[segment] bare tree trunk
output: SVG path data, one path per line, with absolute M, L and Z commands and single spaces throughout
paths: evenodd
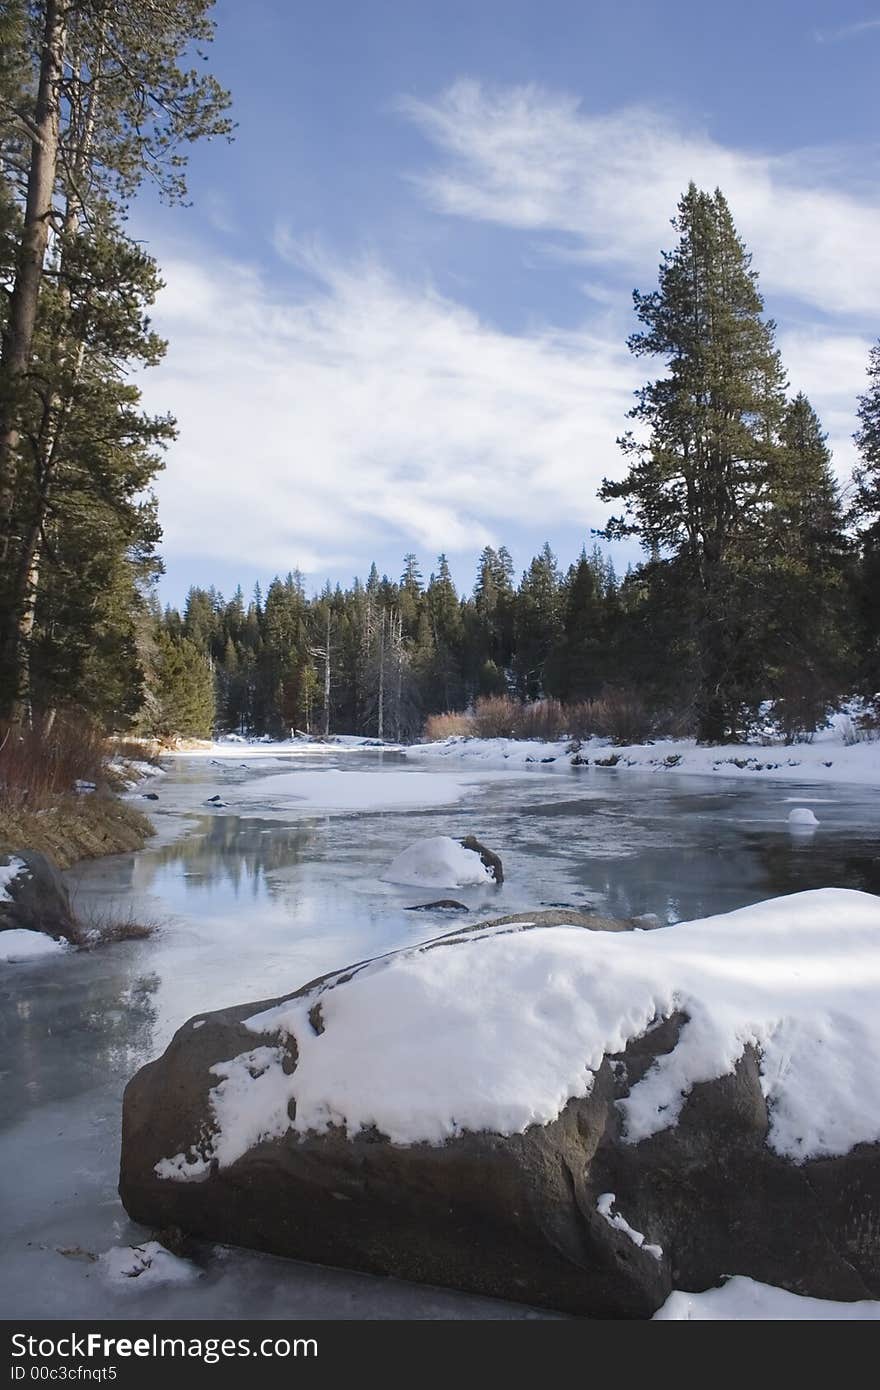
M 396 702 L 395 741 L 399 743 L 401 739 L 402 678 L 403 664 L 403 648 L 402 617 L 399 613 L 396 640 L 396 673 L 397 679 Z
M 328 605 L 326 619 L 324 681 L 324 704 L 323 708 L 324 722 L 323 732 L 325 737 L 329 736 L 330 730 L 331 667 L 331 611 Z
M 379 660 L 378 720 L 377 727 L 377 737 L 381 740 L 384 736 L 384 694 L 385 640 L 385 627 L 386 615 L 383 607 L 381 616 L 380 629 Z
M 29 522 L 7 607 L 10 625 L 1 644 L 0 657 L 11 699 L 10 722 L 18 722 L 30 708 L 30 644 L 33 632 L 40 577 L 39 543 L 58 462 L 62 437 L 81 376 L 85 359 L 85 341 L 81 338 L 76 345 L 67 394 L 64 400 L 53 390 L 45 407 L 36 447 L 35 474 L 37 481 L 33 513 Z M 62 229 L 67 237 L 76 237 L 84 210 L 80 192 L 93 142 L 98 100 L 99 77 L 103 66 L 106 22 L 104 18 L 75 157 L 72 185 L 67 191 Z M 70 309 L 71 293 L 65 278 L 63 248 L 58 268 L 61 301 L 66 311 Z M 65 366 L 68 344 L 62 337 L 57 346 L 55 361 L 59 370 Z M 58 122 L 56 110 L 56 157 L 57 153 Z
M 32 141 L 24 221 L 10 305 L 9 323 L 0 360 L 0 558 L 5 557 L 9 546 L 9 524 L 15 495 L 14 454 L 18 444 L 18 390 L 30 362 L 41 280 L 48 241 L 59 150 L 60 83 L 62 75 L 66 37 L 66 17 L 59 0 L 46 0 L 43 49 L 34 118 L 31 128 Z

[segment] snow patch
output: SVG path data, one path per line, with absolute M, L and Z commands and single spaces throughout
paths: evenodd
M 330 811 L 417 809 L 454 804 L 461 800 L 474 782 L 461 774 L 414 771 L 408 768 L 396 770 L 334 770 L 284 772 L 259 778 L 245 785 L 238 793 L 240 800 L 280 805 L 286 810 L 296 809 Z
M 11 895 L 8 890 L 9 884 L 23 872 L 27 870 L 27 866 L 24 861 L 16 857 L 11 857 L 8 864 L 0 865 L 0 901 L 11 901 Z
M 447 836 L 437 836 L 423 839 L 410 845 L 399 854 L 382 876 L 383 881 L 417 887 L 461 887 L 494 884 L 494 877 L 482 862 L 479 854 L 466 848 L 459 842 Z
M 20 963 L 48 956 L 54 956 L 69 949 L 68 942 L 56 940 L 43 932 L 15 928 L 0 932 L 0 962 L 13 963 Z
M 880 1320 L 880 1302 L 867 1301 L 853 1302 L 839 1302 L 803 1296 L 741 1276 L 733 1276 L 722 1287 L 699 1293 L 673 1291 L 662 1306 L 654 1315 L 654 1320 Z
M 191 1263 L 170 1253 L 158 1241 L 149 1241 L 140 1246 L 130 1247 L 114 1247 L 100 1256 L 98 1262 L 102 1275 L 108 1282 L 121 1289 L 136 1288 L 141 1291 L 150 1287 L 191 1284 L 201 1277 L 202 1270 Z
M 660 1245 L 647 1243 L 644 1234 L 635 1230 L 625 1219 L 621 1214 L 612 1212 L 616 1199 L 615 1193 L 605 1193 L 600 1195 L 597 1201 L 597 1209 L 609 1225 L 625 1234 L 634 1244 L 659 1261 L 662 1257 L 663 1251 Z
M 196 1150 L 157 1162 L 153 1171 L 161 1178 L 186 1181 L 202 1181 L 207 1177 L 214 1162 L 219 1167 L 227 1167 L 260 1142 L 282 1136 L 290 1126 L 288 1106 L 293 1096 L 292 1079 L 282 1068 L 287 1053 L 281 1048 L 264 1046 L 211 1067 L 211 1074 L 221 1078 L 221 1083 L 210 1092 L 210 1104 L 214 1126 L 213 1134 Z

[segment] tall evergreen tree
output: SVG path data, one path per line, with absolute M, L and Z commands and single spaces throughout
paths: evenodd
M 868 388 L 859 399 L 858 410 L 859 428 L 854 438 L 860 455 L 855 475 L 856 493 L 853 515 L 859 526 L 860 565 L 856 583 L 856 593 L 862 652 L 860 676 L 868 692 L 873 695 L 880 689 L 880 341 L 871 350 L 868 367 Z
M 630 470 L 620 482 L 605 481 L 599 497 L 626 503 L 625 516 L 612 518 L 604 533 L 609 537 L 637 535 L 648 552 L 676 560 L 683 579 L 682 602 L 689 601 L 697 661 L 695 702 L 699 738 L 716 742 L 739 732 L 742 673 L 751 656 L 748 568 L 760 546 L 758 538 L 769 485 L 780 447 L 778 437 L 785 407 L 785 380 L 770 321 L 765 321 L 755 272 L 720 189 L 711 195 L 691 185 L 681 201 L 673 225 L 680 238 L 674 251 L 663 254 L 657 291 L 634 294 L 635 311 L 644 328 L 628 340 L 634 355 L 666 358 L 668 374 L 642 387 L 630 416 L 649 434 L 646 441 L 630 432 L 620 442 Z
M 30 700 L 30 647 L 38 635 L 40 592 L 57 549 L 51 532 L 68 530 L 63 514 L 71 479 L 91 481 L 96 508 L 108 492 L 133 516 L 136 497 L 160 464 L 156 450 L 173 434 L 170 421 L 150 420 L 138 412 L 138 392 L 127 379 L 133 365 L 157 362 L 165 346 L 150 331 L 145 312 L 160 285 L 155 264 L 123 231 L 127 205 L 145 177 L 154 178 L 168 201 L 182 200 L 186 142 L 229 131 L 226 95 L 209 75 L 180 64 L 189 47 L 211 40 L 210 0 L 151 0 L 148 20 L 137 0 L 34 0 L 26 5 L 12 1 L 4 13 L 4 28 L 11 27 L 19 93 L 10 103 L 8 66 L 0 64 L 0 88 L 5 99 L 0 129 L 0 228 L 11 288 L 3 307 L 0 384 L 0 717 L 15 719 Z M 138 459 L 139 478 L 125 475 L 128 450 Z M 107 545 L 119 542 L 110 528 Z

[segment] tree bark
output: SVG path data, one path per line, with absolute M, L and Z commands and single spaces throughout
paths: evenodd
M 30 362 L 41 280 L 48 241 L 59 150 L 60 89 L 66 38 L 66 18 L 59 0 L 46 0 L 44 37 L 34 121 L 24 221 L 10 305 L 9 325 L 0 357 L 0 558 L 8 554 L 10 524 L 15 492 L 14 459 L 19 437 L 19 391 Z

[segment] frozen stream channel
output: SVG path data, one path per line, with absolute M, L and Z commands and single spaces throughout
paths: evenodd
M 666 921 L 700 917 L 799 890 L 836 885 L 880 893 L 880 799 L 870 787 L 793 785 L 605 769 L 536 768 L 512 773 L 415 766 L 398 754 L 371 750 L 255 758 L 244 748 L 236 757 L 180 759 L 155 783 L 157 836 L 143 851 L 81 866 L 69 875 L 79 910 L 159 923 L 151 939 L 0 968 L 0 1173 L 0 1303 L 5 1317 L 521 1318 L 537 1315 L 524 1308 L 215 1247 L 203 1249 L 203 1276 L 184 1286 L 108 1277 L 90 1256 L 150 1238 L 129 1222 L 116 1194 L 121 1094 L 129 1075 L 163 1050 L 176 1028 L 193 1013 L 288 992 L 326 970 L 455 928 L 461 917 L 405 909 L 436 897 L 453 896 L 473 909 L 469 921 L 539 906 L 594 907 L 611 915 L 656 914 Z M 384 883 L 379 876 L 402 848 L 422 836 L 475 834 L 502 856 L 507 877 L 503 887 L 420 891 Z M 793 806 L 810 807 L 820 822 L 814 833 L 792 834 L 787 817 Z

